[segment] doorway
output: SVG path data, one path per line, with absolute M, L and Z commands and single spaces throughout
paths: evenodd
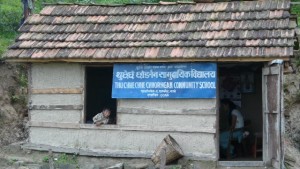
M 219 115 L 219 138 L 220 142 L 219 153 L 219 161 L 263 161 L 263 117 L 262 86 L 262 70 L 263 64 L 257 63 L 225 63 L 218 65 L 219 93 L 220 104 Z M 229 101 L 233 103 L 233 107 L 238 113 L 239 111 L 242 118 L 233 119 L 240 122 L 243 118 L 242 127 L 235 128 L 230 132 L 230 128 L 232 128 L 233 118 L 232 109 L 230 111 L 223 106 L 224 101 Z M 235 120 L 234 124 L 237 125 Z

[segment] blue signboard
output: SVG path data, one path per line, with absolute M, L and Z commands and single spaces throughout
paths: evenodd
M 214 63 L 153 63 L 149 64 L 114 64 L 113 77 L 112 97 L 115 98 L 216 98 L 216 64 Z

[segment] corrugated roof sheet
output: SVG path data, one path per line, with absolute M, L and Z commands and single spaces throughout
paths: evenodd
M 7 59 L 79 59 L 92 59 L 96 60 L 107 59 L 121 60 L 126 59 L 144 59 L 203 58 L 258 58 L 287 58 L 293 54 L 295 24 L 290 21 L 290 1 L 282 1 L 266 0 L 264 1 L 250 1 L 207 3 L 180 3 L 129 5 L 112 6 L 63 4 L 46 6 L 39 14 L 30 16 L 19 30 L 21 34 L 5 55 Z

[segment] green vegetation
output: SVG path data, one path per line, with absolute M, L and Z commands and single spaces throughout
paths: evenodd
M 21 1 L 16 1 L 18 0 L 13 1 L 9 0 L 1 0 L 0 3 L 0 32 L 9 32 L 16 31 L 19 25 L 22 14 L 22 10 Z
M 22 14 L 22 10 L 21 1 L 15 0 L 14 1 L 8 0 L 1 0 L 0 3 L 0 51 L 0 59 L 1 61 L 1 56 L 9 45 L 12 43 L 17 35 L 17 29 L 18 29 Z
M 181 169 L 183 168 L 179 165 L 174 165 L 176 166 L 172 166 L 171 169 Z
M 55 163 L 62 164 L 78 164 L 77 156 L 75 155 L 68 155 L 64 153 L 65 154 L 60 154 L 55 162 Z
M 12 104 L 20 104 L 20 105 L 25 107 L 27 103 L 27 88 L 28 84 L 27 71 L 27 65 L 25 64 L 17 64 L 15 70 L 15 81 L 17 82 L 18 86 L 18 88 L 14 88 L 14 87 L 9 88 L 9 93 L 10 99 Z
M 58 165 L 61 164 L 67 164 L 78 165 L 78 162 L 77 155 L 73 154 L 75 155 L 70 155 L 63 153 L 64 154 L 59 154 L 59 156 L 55 158 L 53 158 L 54 164 Z M 50 158 L 47 154 L 47 156 L 43 157 L 42 162 L 47 163 L 49 163 Z
M 290 0 L 293 2 L 298 2 L 299 4 L 293 4 L 291 7 L 291 13 L 297 15 L 297 20 L 299 26 L 300 20 L 300 16 L 299 18 L 300 15 L 300 0 Z
M 44 156 L 42 160 L 42 162 L 47 163 L 49 162 L 49 156 Z

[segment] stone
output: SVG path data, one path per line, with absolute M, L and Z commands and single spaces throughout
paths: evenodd
M 124 169 L 145 169 L 149 167 L 149 164 L 147 163 L 133 163 L 125 165 Z
M 105 168 L 106 169 L 123 169 L 124 163 L 119 163 L 117 164 L 116 164 L 112 166 Z
M 96 169 L 97 168 L 95 164 L 87 163 L 80 165 L 80 168 L 89 169 Z M 98 166 L 98 168 L 99 168 L 99 167 Z
M 77 166 L 76 165 L 68 164 L 55 164 L 55 167 L 53 168 L 66 169 L 77 169 Z
M 204 168 L 202 169 L 209 168 L 215 168 L 217 167 L 217 163 L 214 161 L 193 161 L 188 165 L 193 165 L 194 168 L 200 169 Z
M 19 169 L 30 169 L 28 167 L 22 166 L 20 167 L 17 168 Z
M 41 167 L 41 165 L 37 164 L 27 164 L 26 167 L 28 167 L 30 169 L 40 169 Z
M 24 165 L 24 161 L 16 161 L 15 164 L 17 166 L 23 166 Z
M 164 168 L 167 169 L 183 169 L 182 166 L 183 165 L 168 165 Z

